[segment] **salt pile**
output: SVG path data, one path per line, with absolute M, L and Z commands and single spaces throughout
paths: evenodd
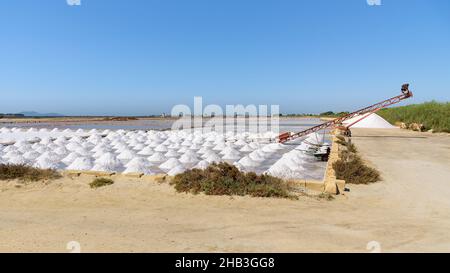
M 159 166 L 160 169 L 165 170 L 170 170 L 176 167 L 176 166 L 183 165 L 178 159 L 174 158 L 171 158 L 169 159 Z
M 40 153 L 37 152 L 33 150 L 31 150 L 29 151 L 24 153 L 23 156 L 26 159 L 30 161 L 33 161 L 40 156 Z
M 241 158 L 241 154 L 236 150 L 232 148 L 229 150 L 228 150 L 223 154 L 222 159 L 226 160 L 230 160 L 232 161 L 237 160 Z
M 63 146 L 58 146 L 55 150 L 54 148 L 54 152 L 59 155 L 62 156 L 63 156 L 69 153 L 69 151 Z
M 69 170 L 87 171 L 92 169 L 93 167 L 93 162 L 91 158 L 87 157 L 79 157 L 75 159 L 67 168 Z
M 133 145 L 133 150 L 138 151 L 140 151 L 146 147 L 144 144 L 140 143 L 136 145 L 134 147 Z
M 148 156 L 148 161 L 154 163 L 158 163 L 162 162 L 166 160 L 166 158 L 162 153 L 158 152 L 155 153 L 149 157 Z
M 47 151 L 45 152 L 38 157 L 37 160 L 39 160 L 43 158 L 47 158 L 52 161 L 57 162 L 61 160 L 61 156 L 55 153 L 50 151 Z
M 234 144 L 238 146 L 243 146 L 247 144 L 243 139 L 238 139 L 240 140 L 237 140 Z
M 137 153 L 138 155 L 149 156 L 153 154 L 154 152 L 154 151 L 151 147 L 147 146 Z
M 89 150 L 88 149 L 81 146 L 82 147 L 79 147 L 73 150 L 75 152 L 83 156 L 90 156 L 91 154 Z
M 95 164 L 93 168 L 91 169 L 94 171 L 98 171 L 113 172 L 117 171 L 122 168 L 122 165 L 120 161 L 116 157 L 113 153 L 105 153 L 105 154 L 96 160 L 95 159 Z
M 140 157 L 135 157 L 127 163 L 125 165 L 126 168 L 130 168 L 129 167 L 141 165 L 146 167 L 150 167 L 152 164 L 147 159 Z
M 179 156 L 178 152 L 177 152 L 174 150 L 169 150 L 168 152 L 163 155 L 168 158 L 174 157 L 178 157 Z
M 353 123 L 363 118 L 362 120 L 351 126 L 351 128 L 377 128 L 384 129 L 382 128 L 391 129 L 396 128 L 396 127 L 392 125 L 384 119 L 375 113 L 369 113 L 364 115 L 358 116 L 344 122 L 344 125 L 348 125 Z
M 11 150 L 2 156 L 4 157 L 2 158 L 7 159 L 13 159 L 13 158 L 21 156 L 22 154 L 16 150 Z
M 252 152 L 247 156 L 249 156 L 251 160 L 259 162 L 264 161 L 266 156 L 268 155 L 264 152 L 260 150 L 256 150 Z
M 219 151 L 221 151 L 226 148 L 226 144 L 223 142 L 219 142 L 221 143 L 215 144 L 217 145 L 213 147 L 212 150 Z
M 167 174 L 170 176 L 174 176 L 178 174 L 182 173 L 186 171 L 186 169 L 183 165 L 179 165 L 170 170 Z
M 209 162 L 205 160 L 202 160 L 196 164 L 194 168 L 203 170 L 207 168 L 210 164 Z
M 28 165 L 29 161 L 26 159 L 21 155 L 20 155 L 9 159 L 8 162 L 10 164 L 27 165 Z
M 260 163 L 251 159 L 249 156 L 246 156 L 244 157 L 237 162 L 244 167 L 256 167 L 260 165 Z
M 71 152 L 71 153 L 66 156 L 66 157 L 62 159 L 62 162 L 66 164 L 67 165 L 69 165 L 74 162 L 77 158 L 81 157 L 81 155 L 75 152 Z
M 239 151 L 244 152 L 250 152 L 254 150 L 249 144 L 245 144 Z
M 213 163 L 214 162 L 218 163 L 223 161 L 221 157 L 214 153 L 212 153 L 208 154 L 205 158 L 205 162 L 206 161 L 210 163 Z
M 146 175 L 152 175 L 156 173 L 152 171 L 152 170 L 147 167 L 143 165 L 132 165 L 134 166 L 127 167 L 123 172 L 124 174 L 133 173 L 142 173 Z
M 187 152 L 180 157 L 179 161 L 184 164 L 193 164 L 198 162 L 199 160 L 194 152 L 187 151 Z
M 287 165 L 287 161 L 285 160 L 280 160 L 270 167 L 266 173 L 270 175 L 282 178 L 288 179 L 292 179 L 297 177 L 301 174 L 295 171 L 291 170 L 291 168 Z
M 324 141 L 324 135 L 316 133 L 312 133 L 311 135 L 310 133 L 304 142 L 310 144 L 315 145 L 319 145 L 323 143 Z
M 167 152 L 168 150 L 168 148 L 163 144 L 158 145 L 157 147 L 155 147 L 154 151 L 159 152 Z
M 135 158 L 125 165 L 126 168 L 123 173 L 127 174 L 128 173 L 143 173 L 147 175 L 154 174 L 154 173 L 150 168 L 151 163 L 149 163 L 146 159 L 142 158 Z
M 134 158 L 135 156 L 136 158 L 136 153 L 134 151 L 127 149 L 125 150 L 123 150 L 117 157 L 118 159 L 123 160 L 130 160 Z
M 37 168 L 46 169 L 61 169 L 65 166 L 60 162 L 58 157 L 54 157 L 53 154 L 44 154 L 37 158 L 34 165 L 33 166 Z
M 204 146 L 198 150 L 197 153 L 200 154 L 204 154 L 209 151 L 213 151 L 209 148 Z
M 261 146 L 259 144 L 255 142 L 252 142 L 248 144 L 251 149 L 254 150 L 259 148 Z
M 315 168 L 315 165 L 311 163 L 315 159 L 311 156 L 307 156 L 302 152 L 298 150 L 293 150 L 283 155 L 274 165 L 273 165 L 268 169 L 267 173 L 271 175 L 287 179 L 294 179 L 302 176 L 309 172 L 311 171 L 307 169 L 311 169 Z

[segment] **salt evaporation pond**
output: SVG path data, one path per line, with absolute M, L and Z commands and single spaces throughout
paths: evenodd
M 148 130 L 170 130 L 176 119 L 149 119 L 141 118 L 137 120 L 119 121 L 91 121 L 87 120 L 78 122 L 69 120 L 65 121 L 53 122 L 49 121 L 28 123 L 24 122 L 7 122 L 0 120 L 0 127 L 15 128 L 13 127 L 26 128 L 32 128 L 35 130 L 39 130 L 43 128 L 50 129 L 58 128 L 59 130 L 63 129 L 79 130 L 77 129 L 90 130 L 94 129 L 97 130 Z M 290 118 L 284 117 L 279 119 L 279 125 L 280 131 L 288 131 L 297 132 L 302 130 L 323 123 L 319 118 Z M 240 121 L 246 124 L 251 123 L 250 118 L 239 118 L 235 120 L 232 119 L 224 121 L 224 124 L 229 125 L 239 124 Z M 209 120 L 208 118 L 203 118 L 203 125 L 206 126 Z M 236 128 L 239 130 L 242 128 Z
M 326 141 L 323 134 L 311 134 L 304 139 L 288 144 L 283 144 L 271 142 L 278 134 L 270 132 L 262 134 L 229 132 L 222 134 L 215 132 L 203 132 L 199 130 L 160 131 L 128 130 L 102 130 L 27 128 L 0 128 L 0 159 L 0 163 L 24 164 L 41 168 L 51 168 L 60 170 L 99 171 L 126 173 L 163 174 L 175 175 L 191 168 L 199 168 L 203 169 L 213 162 L 225 162 L 233 164 L 243 171 L 252 171 L 259 174 L 266 173 L 279 177 L 289 179 L 322 179 L 326 166 L 326 162 L 318 162 L 312 153 Z M 326 145 L 320 149 L 326 149 Z

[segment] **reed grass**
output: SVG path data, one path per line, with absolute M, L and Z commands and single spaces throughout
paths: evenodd
M 426 103 L 383 109 L 378 112 L 379 115 L 388 121 L 393 124 L 400 122 L 408 124 L 415 123 L 423 124 L 426 130 L 432 129 L 435 132 L 445 132 L 450 133 L 450 102 L 441 103 L 441 102 L 432 101 Z

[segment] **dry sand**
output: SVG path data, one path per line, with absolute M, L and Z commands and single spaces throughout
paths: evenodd
M 168 184 L 160 184 L 154 181 L 140 181 L 130 178 L 120 178 L 114 185 L 95 190 L 89 188 L 90 177 L 86 176 L 72 180 L 67 178 L 46 184 L 36 183 L 16 188 L 16 182 L 0 182 L 0 252 L 68 252 L 65 245 L 70 241 L 79 241 L 83 252 L 298 252 L 367 252 L 366 246 L 369 241 L 379 241 L 383 252 L 429 252 L 433 251 L 450 252 L 450 137 L 392 129 L 355 129 L 353 140 L 365 158 L 382 172 L 384 181 L 373 185 L 365 186 L 349 186 L 351 192 L 332 201 L 319 200 L 305 197 L 298 201 L 241 197 L 219 197 L 199 195 L 176 194 Z

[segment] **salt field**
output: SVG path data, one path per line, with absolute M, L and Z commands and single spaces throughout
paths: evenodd
M 49 168 L 61 170 L 98 171 L 126 173 L 162 174 L 175 175 L 188 169 L 197 168 L 205 168 L 213 162 L 226 162 L 234 165 L 243 171 L 253 171 L 260 174 L 267 173 L 281 178 L 292 179 L 311 179 L 318 180 L 323 178 L 326 163 L 317 161 L 314 155 L 315 151 L 328 148 L 324 134 L 312 134 L 302 141 L 288 144 L 281 144 L 273 141 L 278 134 L 271 132 L 261 134 L 245 132 L 240 133 L 230 132 L 223 134 L 212 132 L 205 133 L 201 130 L 158 131 L 152 130 L 103 130 L 28 128 L 10 128 L 2 127 L 0 133 L 0 163 L 11 164 L 24 164 L 41 168 Z

